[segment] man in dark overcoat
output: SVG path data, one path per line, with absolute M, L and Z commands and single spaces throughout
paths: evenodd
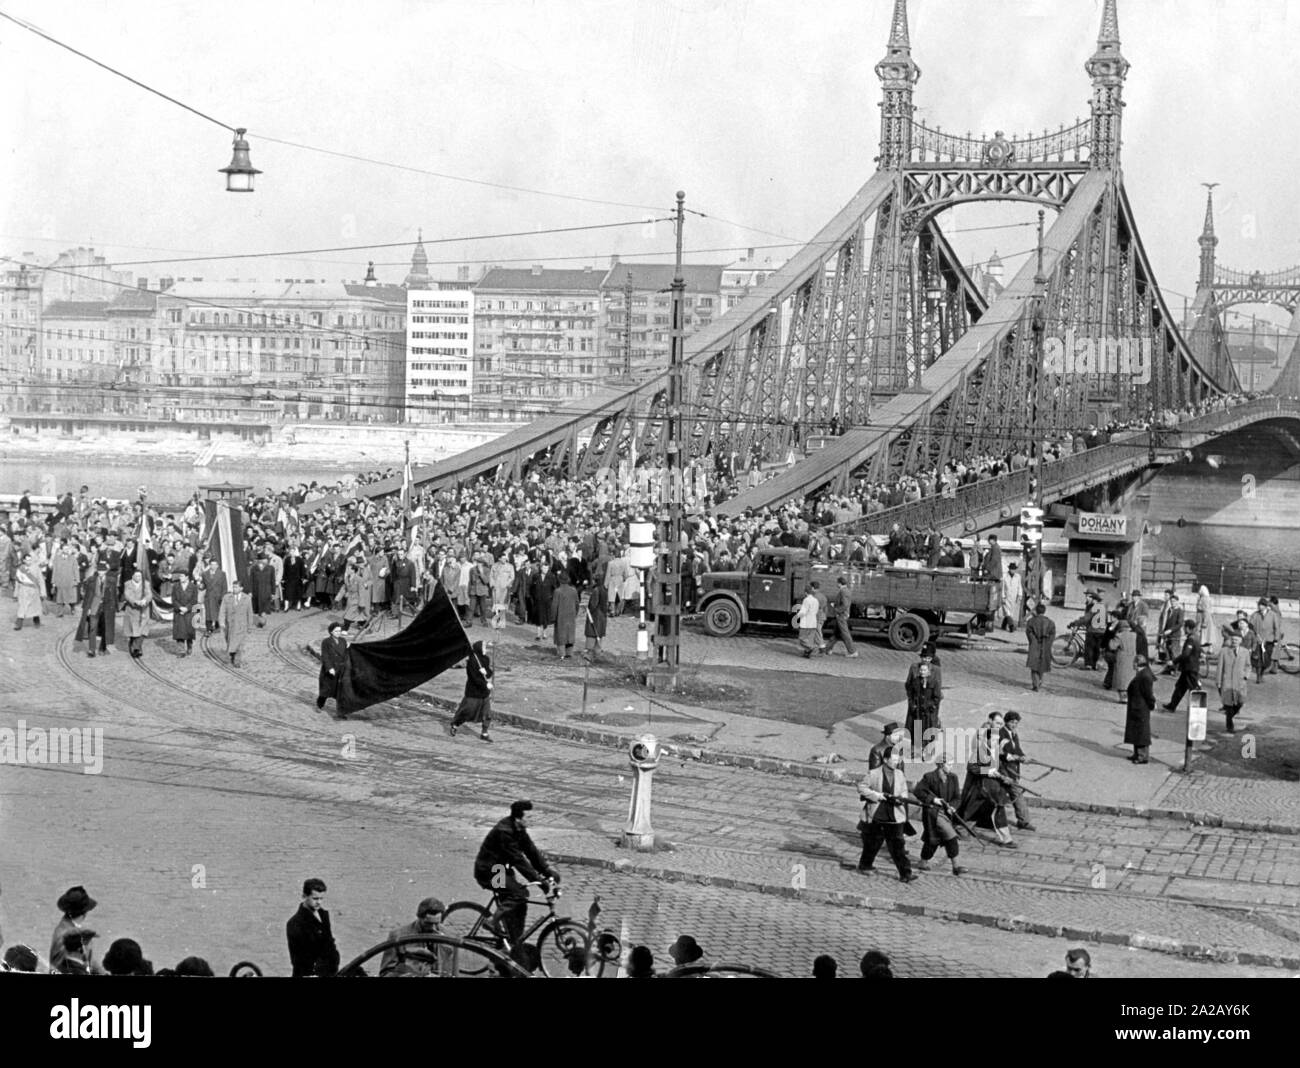
M 1034 608 L 1034 614 L 1026 625 L 1025 632 L 1028 639 L 1028 649 L 1027 666 L 1031 675 L 1032 690 L 1039 691 L 1043 676 L 1051 671 L 1052 664 L 1051 653 L 1056 634 L 1055 623 L 1046 615 L 1046 605 L 1040 600 Z
M 1127 759 L 1136 764 L 1147 764 L 1149 760 L 1149 748 L 1151 739 L 1150 716 L 1155 709 L 1156 701 L 1154 689 L 1155 675 L 1151 670 L 1147 656 L 1139 654 L 1134 658 L 1136 673 L 1127 686 L 1125 731 L 1123 742 L 1134 747 L 1133 755 Z
M 82 591 L 82 613 L 75 636 L 76 641 L 87 640 L 89 657 L 95 657 L 98 649 L 107 654 L 115 639 L 115 616 L 106 611 L 105 589 L 108 571 L 106 562 L 100 561 L 96 570 L 85 579 Z

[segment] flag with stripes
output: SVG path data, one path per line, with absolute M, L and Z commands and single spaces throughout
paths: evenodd
M 402 509 L 405 514 L 411 512 L 413 481 L 409 452 L 404 465 L 401 498 Z
M 244 541 L 244 523 L 242 510 L 226 500 L 207 500 L 203 502 L 204 522 L 202 541 L 205 550 L 212 553 L 226 575 L 228 584 L 238 580 L 244 588 L 248 588 L 249 570 Z

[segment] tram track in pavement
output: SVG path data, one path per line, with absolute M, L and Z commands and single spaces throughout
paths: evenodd
M 511 792 L 522 778 L 535 778 L 536 785 L 557 793 L 544 772 L 530 777 L 511 767 L 483 769 L 476 759 L 467 764 L 454 758 L 456 754 L 381 742 L 369 737 L 364 745 L 387 763 L 388 783 L 397 787 L 394 799 L 413 790 L 410 800 L 424 792 L 423 781 L 430 775 L 442 778 L 470 777 L 478 789 Z M 1131 849 L 1136 858 L 1131 868 L 1121 868 L 1125 857 L 1099 862 L 1133 876 L 1162 877 L 1168 881 L 1186 879 L 1200 884 L 1253 885 L 1221 874 L 1192 874 L 1184 864 L 1176 871 L 1147 869 L 1141 863 L 1147 858 L 1201 857 L 1198 843 L 1181 848 L 1135 843 L 1113 843 L 1100 840 L 1092 847 L 1097 852 Z M 320 741 L 320 730 L 285 718 L 266 714 L 175 682 L 139 658 L 132 662 L 154 681 L 202 707 L 215 705 L 239 717 Z M 249 739 L 247 732 L 214 728 L 208 720 L 200 724 L 164 714 L 162 705 L 141 703 L 79 670 L 72 664 L 67 636 L 56 646 L 59 663 L 84 685 L 115 702 L 125 703 L 148 716 L 162 716 L 176 728 L 229 738 Z M 1039 831 L 1031 836 L 1019 836 L 1021 850 L 1005 858 L 1010 861 L 1021 859 L 1074 870 L 1088 861 L 1079 854 L 1080 838 L 1075 834 Z M 986 867 L 969 848 L 964 859 L 971 875 L 994 882 L 1079 893 L 1094 889 L 1085 882 L 1072 887 L 1065 872 L 1044 876 Z M 610 819 L 609 806 L 594 791 L 578 788 L 562 798 L 553 796 L 551 804 L 581 827 Z M 299 706 L 315 694 L 266 683 L 231 665 L 221 653 L 209 647 L 207 635 L 201 641 L 206 657 L 225 672 L 250 687 L 282 696 Z M 1174 901 L 1239 913 L 1253 909 L 1239 901 L 1207 896 L 1128 890 L 1120 886 L 1105 892 L 1128 898 Z M 665 808 L 683 831 L 682 842 L 706 836 L 717 824 L 716 816 L 700 814 L 686 800 L 670 801 L 665 797 Z M 284 650 L 284 634 L 295 620 L 289 620 L 275 628 L 267 637 L 277 659 L 299 675 L 310 675 L 309 669 Z M 775 848 L 828 860 L 841 858 L 833 846 L 808 848 L 804 843 L 789 843 Z M 420 735 L 410 730 L 410 724 L 377 719 L 365 721 L 372 726 L 383 724 L 407 736 L 412 744 L 421 741 Z M 758 852 L 760 847 L 752 843 L 733 848 L 736 853 Z M 1278 909 L 1289 916 L 1294 910 L 1286 906 L 1260 903 L 1266 909 Z M 1044 844 L 1060 843 L 1059 848 L 1034 849 L 1035 838 Z M 241 755 L 222 748 L 216 753 L 238 761 Z M 415 712 L 424 723 L 432 722 L 426 709 Z M 1223 837 L 1224 833 L 1201 829 L 1200 836 Z M 181 764 L 182 772 L 198 772 L 202 767 Z M 1275 883 L 1261 883 L 1260 888 L 1287 890 Z M 411 760 L 420 760 L 420 772 L 411 773 Z M 158 759 L 158 766 L 172 768 L 176 763 Z M 778 824 L 776 837 L 791 830 Z M 297 754 L 286 753 L 279 755 L 293 762 Z M 803 828 L 801 838 L 815 828 Z M 175 786 L 175 780 L 161 780 Z M 1220 856 L 1232 860 L 1229 852 Z

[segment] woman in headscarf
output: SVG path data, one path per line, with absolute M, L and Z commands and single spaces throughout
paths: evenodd
M 481 741 L 492 742 L 489 732 L 491 717 L 491 695 L 494 671 L 483 641 L 473 642 L 466 664 L 467 675 L 464 695 L 449 728 L 449 734 L 454 737 L 461 725 L 468 722 L 479 722 L 481 727 Z

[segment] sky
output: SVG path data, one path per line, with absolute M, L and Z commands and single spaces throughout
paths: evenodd
M 232 134 L 13 25 L 0 20 L 0 78 L 10 133 L 0 167 L 0 253 L 51 256 L 62 248 L 91 244 L 117 262 L 181 256 L 293 251 L 412 241 L 422 227 L 435 275 L 453 277 L 459 263 L 607 264 L 610 257 L 671 259 L 672 226 L 644 220 L 669 215 L 678 188 L 688 195 L 684 241 L 690 261 L 727 262 L 749 249 L 782 260 L 820 228 L 871 176 L 877 151 L 879 84 L 873 69 L 886 45 L 893 0 L 373 0 L 363 5 L 332 0 L 0 0 L 1 9 L 230 126 L 247 126 L 254 165 L 263 171 L 253 195 L 228 194 L 218 170 L 230 161 Z M 1123 173 L 1145 247 L 1172 309 L 1194 290 L 1206 181 L 1215 181 L 1220 263 L 1264 271 L 1300 264 L 1300 217 L 1293 183 L 1299 172 L 1300 0 L 1119 0 L 1122 50 L 1132 65 L 1125 90 Z M 915 95 L 920 121 L 955 132 L 1040 131 L 1086 114 L 1090 87 L 1082 65 L 1095 48 L 1102 0 L 910 0 L 912 55 L 923 71 Z M 293 258 L 132 265 L 131 272 L 148 277 L 361 279 L 371 258 L 382 281 L 401 282 L 411 251 L 407 248 L 322 252 Z M 1013 272 L 1033 244 L 1031 228 L 958 231 L 1032 218 L 1032 208 L 959 208 L 940 218 L 965 260 L 983 259 L 996 247 Z M 376 166 L 276 143 L 270 137 L 384 162 Z M 536 231 L 613 224 L 631 225 L 556 235 Z

